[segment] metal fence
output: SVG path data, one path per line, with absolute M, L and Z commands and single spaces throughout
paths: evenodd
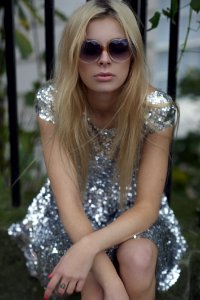
M 20 180 L 18 180 L 20 172 L 19 163 L 19 152 L 18 129 L 17 106 L 16 74 L 15 48 L 14 23 L 14 0 L 1 0 L 0 3 L 4 10 L 4 19 L 6 64 L 7 84 L 8 114 L 9 112 L 9 131 L 10 153 L 10 160 L 12 196 L 12 205 L 16 207 L 20 205 Z M 177 0 L 178 9 L 173 21 L 171 20 L 169 24 L 170 27 L 168 61 L 168 74 L 167 91 L 169 95 L 171 95 L 174 100 L 176 99 L 176 71 L 178 48 L 179 15 L 180 7 L 180 0 Z M 46 48 L 45 52 L 46 64 L 46 79 L 48 80 L 52 76 L 54 68 L 54 0 L 44 0 L 45 35 L 45 42 Z M 140 21 L 140 27 L 144 45 L 146 45 L 146 38 L 147 30 L 146 25 L 148 0 L 126 0 L 133 9 L 137 15 Z M 170 191 L 171 177 L 169 174 L 168 179 L 165 189 L 166 194 L 170 199 Z M 170 160 L 169 162 L 169 173 L 171 169 Z M 173 1 L 171 0 L 171 6 Z

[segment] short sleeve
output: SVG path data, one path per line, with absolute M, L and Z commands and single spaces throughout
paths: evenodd
M 154 133 L 160 131 L 162 131 L 166 129 L 174 126 L 176 118 L 176 113 L 177 109 L 171 97 L 167 94 L 161 91 L 154 91 L 147 96 L 147 111 L 145 117 L 145 132 L 148 133 Z
M 54 110 L 54 94 L 55 90 L 53 86 L 50 84 L 48 84 L 39 89 L 36 95 L 35 102 L 35 107 L 36 113 L 41 119 L 46 121 L 49 122 L 55 123 Z

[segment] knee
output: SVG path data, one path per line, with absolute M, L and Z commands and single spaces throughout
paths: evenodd
M 117 258 L 119 263 L 120 271 L 125 271 L 129 272 L 134 271 L 135 274 L 143 274 L 148 275 L 148 271 L 151 275 L 154 271 L 155 274 L 155 269 L 157 258 L 157 251 L 156 247 L 151 241 L 142 239 L 137 239 L 139 240 L 130 240 L 122 244 L 119 248 L 117 252 Z

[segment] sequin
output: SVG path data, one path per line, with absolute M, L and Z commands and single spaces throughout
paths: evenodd
M 42 285 L 45 287 L 48 281 L 47 277 L 61 257 L 72 244 L 70 239 L 64 229 L 59 217 L 58 210 L 51 188 L 49 178 L 41 189 L 39 193 L 33 200 L 24 219 L 20 223 L 12 224 L 8 231 L 9 235 L 16 239 L 26 258 L 28 268 L 31 275 L 36 277 L 40 280 Z M 98 141 L 94 139 L 94 152 L 89 162 L 89 172 L 83 204 L 86 213 L 94 229 L 97 230 L 107 225 L 113 221 L 122 213 L 134 205 L 134 201 L 136 194 L 136 170 L 134 173 L 131 187 L 127 189 L 127 195 L 126 204 L 123 209 L 119 209 L 119 187 L 117 179 L 113 181 L 113 173 L 115 169 L 115 164 L 114 160 L 110 159 L 108 154 L 115 134 L 115 129 L 106 129 L 104 130 L 96 128 L 89 121 L 89 130 L 91 134 L 98 134 Z M 145 237 L 153 241 L 158 246 L 157 281 L 157 288 L 161 291 L 166 291 L 176 282 L 180 274 L 179 262 L 187 247 L 186 242 L 180 231 L 178 222 L 172 210 L 168 205 L 167 198 L 163 195 L 160 208 L 159 216 L 155 224 L 142 233 L 133 236 L 133 238 Z M 144 128 L 145 134 L 161 131 L 174 125 L 176 109 L 171 98 L 161 91 L 156 91 L 148 95 L 147 100 L 151 105 L 146 114 Z M 36 98 L 36 112 L 40 118 L 46 121 L 54 123 L 54 99 L 53 94 L 54 90 L 51 85 L 48 85 L 38 91 Z M 116 247 L 115 246 L 107 251 L 110 258 L 113 259 Z

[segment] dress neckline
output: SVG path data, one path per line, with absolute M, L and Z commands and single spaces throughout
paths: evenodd
M 99 135 L 109 134 L 114 135 L 116 133 L 116 129 L 115 127 L 111 128 L 100 128 L 91 122 L 90 118 L 88 116 L 87 121 L 89 126 L 92 131 Z

